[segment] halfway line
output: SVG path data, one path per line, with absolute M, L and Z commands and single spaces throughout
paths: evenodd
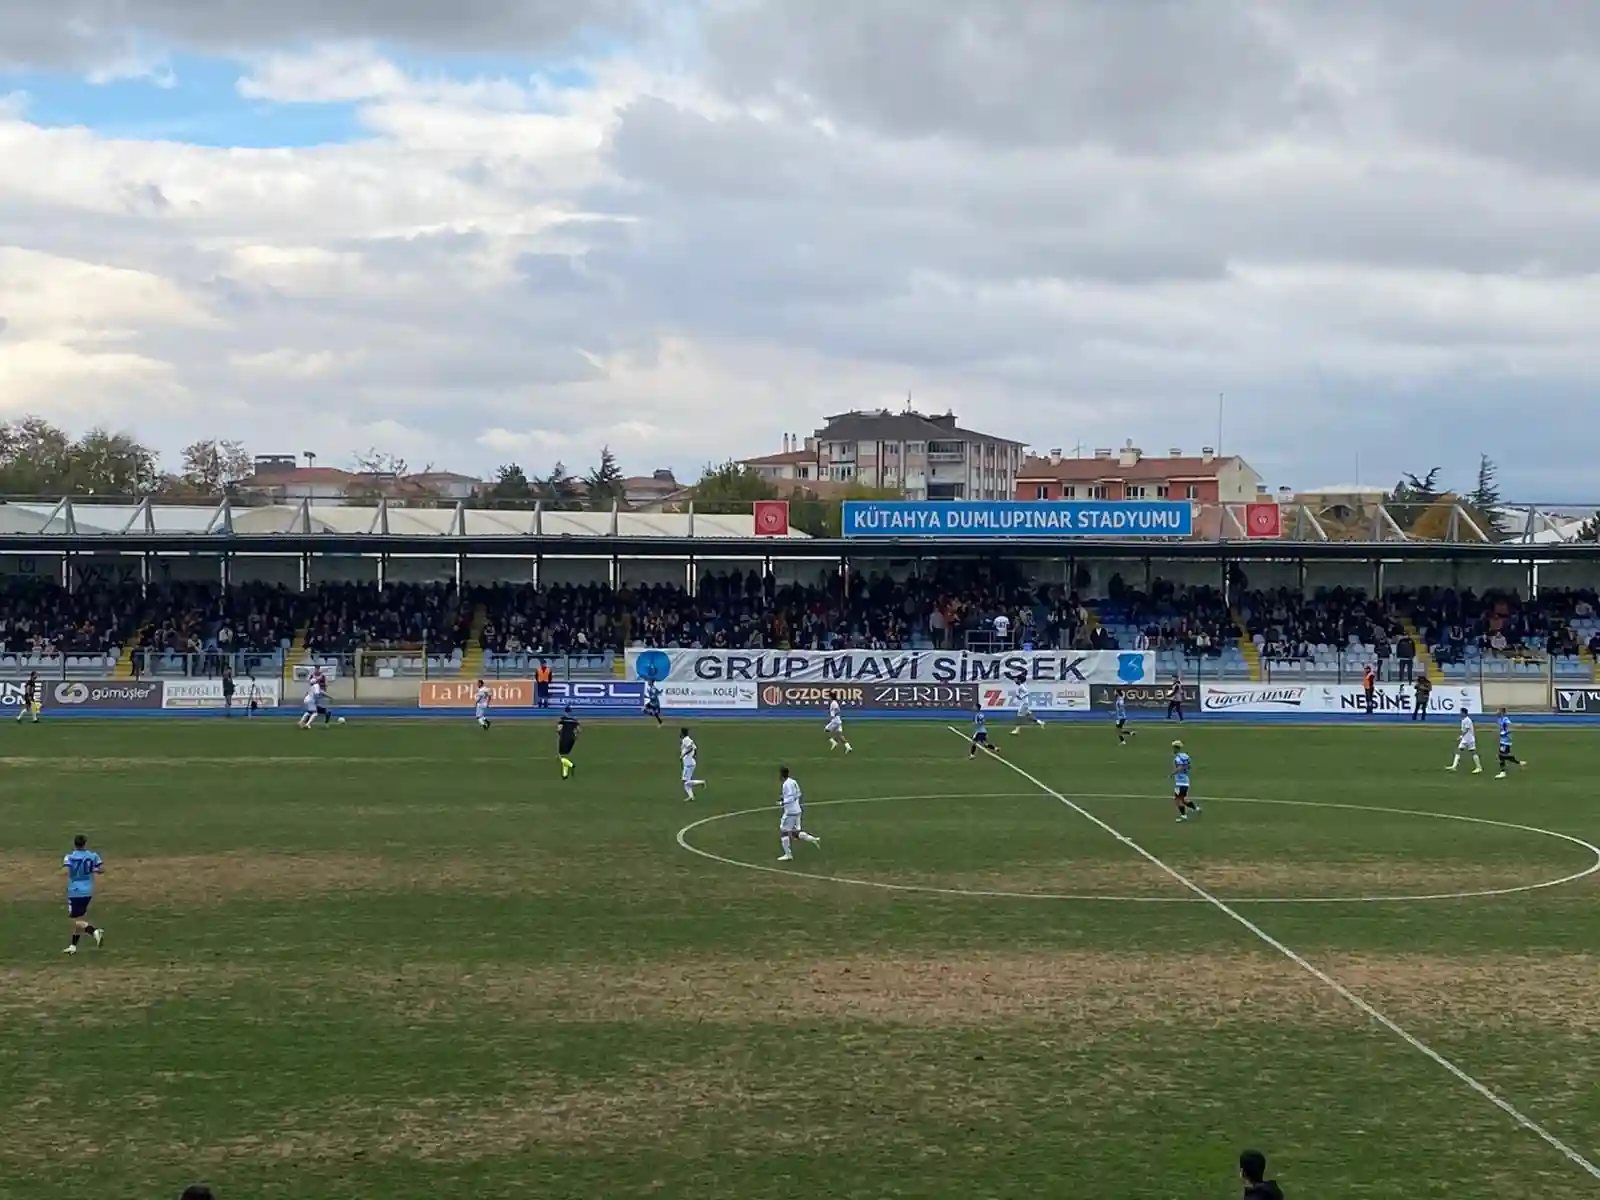
M 1489 1088 L 1396 1023 L 1365 1000 L 1239 912 L 1126 835 L 1019 766 L 991 751 L 989 756 L 1126 846 L 1165 874 L 1222 913 L 1418 1051 L 1594 1178 L 1600 1180 L 1600 1168 Z M 945 728 L 965 740 L 969 736 L 952 725 Z

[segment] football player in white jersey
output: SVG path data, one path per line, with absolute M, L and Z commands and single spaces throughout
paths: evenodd
M 486 685 L 484 680 L 480 679 L 476 681 L 475 700 L 475 714 L 476 720 L 480 727 L 486 730 L 490 728 L 489 710 L 491 699 L 491 691 Z
M 304 699 L 304 712 L 299 724 L 299 728 L 310 729 L 317 716 L 321 715 L 325 726 L 331 722 L 332 716 L 327 697 L 325 678 L 318 673 L 311 677 L 307 694 Z
M 682 780 L 686 800 L 691 801 L 695 799 L 695 788 L 704 785 L 704 781 L 696 777 L 697 763 L 697 746 L 686 726 L 680 729 L 680 755 L 682 774 Z
M 829 718 L 825 726 L 825 732 L 829 735 L 830 749 L 836 749 L 842 744 L 847 754 L 851 753 L 853 748 L 843 733 L 843 727 L 841 711 L 837 698 L 829 701 Z
M 1012 735 L 1018 735 L 1024 726 L 1030 722 L 1038 727 L 1044 727 L 1044 722 L 1035 715 L 1032 704 L 1032 697 L 1028 687 L 1026 677 L 1019 674 L 1012 677 L 1014 688 L 1012 699 L 1013 706 L 1016 710 L 1017 724 L 1011 731 Z
M 779 768 L 781 791 L 779 803 L 782 813 L 780 821 L 780 840 L 782 852 L 779 858 L 780 862 L 793 860 L 792 839 L 796 838 L 809 844 L 820 845 L 820 838 L 803 830 L 802 793 L 797 781 L 793 779 L 787 766 Z
M 1474 765 L 1472 774 L 1481 774 L 1483 770 L 1476 746 L 1475 728 L 1470 714 L 1463 712 L 1460 724 L 1460 733 L 1457 750 L 1451 765 L 1446 769 L 1453 772 L 1459 767 L 1463 754 L 1470 754 Z

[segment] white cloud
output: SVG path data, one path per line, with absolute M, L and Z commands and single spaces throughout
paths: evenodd
M 1463 475 L 1483 448 L 1502 456 L 1508 490 L 1571 492 L 1589 479 L 1584 436 L 1600 376 L 1600 164 L 1581 101 L 1600 64 L 1600 27 L 1577 6 L 1542 5 L 1509 24 L 1495 5 L 1398 13 L 1370 2 L 1201 5 L 949 4 L 744 0 L 659 29 L 573 87 L 535 59 L 520 77 L 475 79 L 403 69 L 379 47 L 420 33 L 440 13 L 333 0 L 285 9 L 282 35 L 193 13 L 196 41 L 225 38 L 245 59 L 239 94 L 264 106 L 355 103 L 364 137 L 310 150 L 243 150 L 107 137 L 31 124 L 23 96 L 0 104 L 0 385 L 65 421 L 111 410 L 135 386 L 158 398 L 121 411 L 169 450 L 202 432 L 245 436 L 257 451 L 321 449 L 331 458 L 388 439 L 408 459 L 482 472 L 513 456 L 537 472 L 559 457 L 581 469 L 609 442 L 632 472 L 766 451 L 839 409 L 914 401 L 1037 445 L 1209 443 L 1218 392 L 1226 392 L 1235 445 L 1284 483 L 1347 473 L 1353 456 L 1387 475 L 1440 462 Z M 442 45 L 530 45 L 576 27 L 542 2 L 500 9 L 466 0 Z M 109 70 L 132 44 L 111 23 L 96 65 Z M 158 30 L 185 0 L 146 0 Z

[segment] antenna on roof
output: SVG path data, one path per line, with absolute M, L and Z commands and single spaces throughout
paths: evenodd
M 912 409 L 912 392 L 908 388 L 905 407 L 905 412 L 909 413 Z
M 306 460 L 308 468 L 313 467 L 317 457 L 316 453 L 312 451 L 303 451 L 302 455 Z

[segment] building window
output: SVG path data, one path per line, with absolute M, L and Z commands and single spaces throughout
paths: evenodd
M 1159 499 L 1167 499 L 1170 491 L 1168 485 L 1158 485 L 1156 489 L 1156 497 Z
M 1190 500 L 1196 500 L 1200 498 L 1200 487 L 1196 484 L 1191 484 L 1186 486 L 1186 498 Z
M 1077 489 L 1075 485 L 1068 485 L 1063 488 L 1063 498 L 1068 499 L 1075 499 L 1077 496 Z
M 1144 500 L 1147 496 L 1147 488 L 1142 485 L 1128 485 L 1125 489 L 1125 499 Z
M 1109 487 L 1106 485 L 1091 485 L 1088 489 L 1088 498 L 1092 500 L 1105 500 L 1109 498 Z
M 1035 499 L 1040 500 L 1044 500 L 1049 499 L 1049 489 L 1048 485 L 1036 485 L 1035 492 Z

